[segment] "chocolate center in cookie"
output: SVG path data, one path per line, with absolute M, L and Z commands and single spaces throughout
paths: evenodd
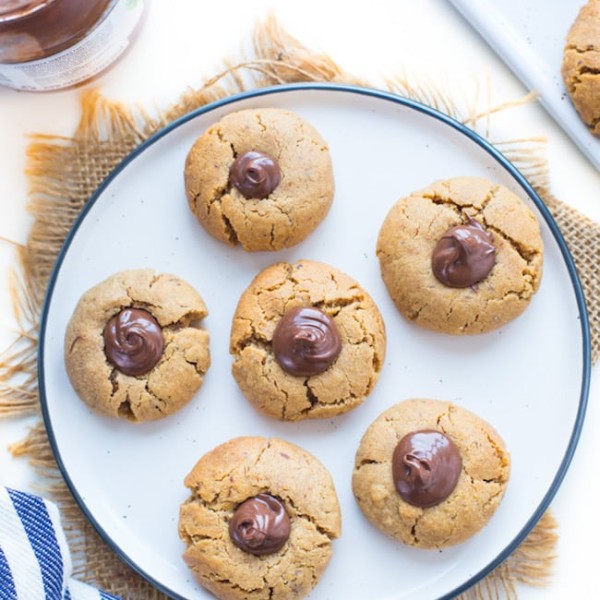
M 437 279 L 443 284 L 450 287 L 463 288 L 471 286 L 482 280 L 490 273 L 496 262 L 496 249 L 492 243 L 493 239 L 491 234 L 472 218 L 468 216 L 468 222 L 448 229 L 444 235 L 438 242 L 432 254 L 432 269 Z
M 456 486 L 462 469 L 462 460 L 457 447 L 447 436 L 440 432 L 432 430 L 422 430 L 405 435 L 397 445 L 394 451 L 392 461 L 392 474 L 395 486 L 401 497 L 407 502 L 415 506 L 426 508 L 440 503 L 450 495 Z
M 127 375 L 137 376 L 147 373 L 155 366 L 162 356 L 164 347 L 164 339 L 161 327 L 153 316 L 145 310 L 133 308 L 128 308 L 120 311 L 109 320 L 103 332 L 105 354 L 109 362 L 117 369 Z
M 266 493 L 262 493 L 245 501 L 238 506 L 229 524 L 229 532 L 232 542 L 243 551 L 258 556 L 276 552 L 284 546 L 290 535 L 290 520 L 283 504 L 280 500 Z
M 263 199 L 269 196 L 272 192 L 279 184 L 281 179 L 281 175 L 279 167 L 276 161 L 269 155 L 261 152 L 251 151 L 243 154 L 237 157 L 230 168 L 229 177 L 230 182 L 246 199 Z
M 324 371 L 335 362 L 341 351 L 341 339 L 334 321 L 325 313 L 319 309 L 312 307 L 297 307 L 287 311 L 278 323 L 273 335 L 272 346 L 275 359 L 284 371 L 296 376 L 311 376 L 316 375 Z

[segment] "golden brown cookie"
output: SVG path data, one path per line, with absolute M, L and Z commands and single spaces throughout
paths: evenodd
M 201 584 L 221 600 L 291 600 L 305 596 L 317 583 L 332 554 L 332 540 L 339 536 L 341 527 L 340 508 L 331 476 L 319 461 L 305 450 L 283 440 L 254 437 L 239 437 L 219 446 L 202 457 L 184 480 L 192 495 L 180 508 L 179 535 L 188 547 L 182 556 Z M 267 502 L 275 503 L 288 522 L 284 532 L 280 524 L 281 519 L 259 500 L 267 495 Z
M 205 305 L 199 294 L 187 283 L 174 275 L 156 274 L 151 269 L 123 271 L 114 275 L 87 291 L 81 298 L 68 325 L 65 340 L 65 362 L 68 375 L 77 394 L 84 402 L 99 413 L 136 422 L 158 419 L 173 413 L 190 401 L 202 384 L 204 376 L 210 364 L 209 337 L 207 332 L 199 328 L 199 321 L 208 314 Z
M 422 548 L 442 548 L 463 542 L 482 528 L 495 512 L 503 496 L 509 477 L 509 456 L 500 437 L 490 425 L 472 413 L 451 403 L 428 399 L 411 399 L 392 406 L 378 417 L 367 430 L 362 439 L 356 455 L 352 484 L 355 497 L 363 513 L 373 525 L 405 544 Z M 429 491 L 436 486 L 448 467 L 445 456 L 440 460 L 436 454 L 441 446 L 438 441 L 436 451 L 432 451 L 425 445 L 413 444 L 411 454 L 403 445 L 413 432 L 424 432 L 442 433 L 458 451 L 462 464 L 458 469 L 458 479 L 448 495 L 436 504 L 424 507 L 416 504 L 421 498 L 414 492 Z M 398 462 L 401 472 L 397 473 L 392 469 L 396 447 L 400 447 Z M 408 501 L 398 492 L 396 479 L 410 488 L 401 488 Z
M 229 114 L 205 131 L 194 144 L 187 157 L 185 167 L 185 186 L 190 208 L 204 228 L 216 238 L 231 245 L 239 244 L 247 251 L 276 250 L 293 246 L 306 238 L 326 216 L 333 198 L 334 186 L 332 167 L 327 144 L 310 124 L 294 113 L 282 109 L 267 108 L 244 110 Z
M 243 393 L 257 409 L 278 419 L 292 421 L 307 418 L 326 418 L 346 412 L 358 406 L 371 391 L 378 378 L 385 354 L 385 328 L 379 310 L 369 295 L 349 276 L 326 264 L 303 259 L 294 264 L 277 263 L 260 272 L 240 298 L 233 320 L 229 349 L 234 358 L 232 372 Z
M 480 178 L 462 177 L 437 182 L 398 201 L 390 210 L 379 233 L 377 249 L 383 279 L 396 306 L 406 318 L 432 330 L 452 334 L 479 334 L 501 327 L 522 313 L 539 287 L 542 274 L 543 248 L 539 225 L 533 212 L 514 194 L 502 186 Z
M 567 40 L 564 52 L 562 68 L 562 76 L 571 99 L 581 118 L 595 136 L 600 136 L 600 0 L 591 0 L 582 7 L 567 36 Z

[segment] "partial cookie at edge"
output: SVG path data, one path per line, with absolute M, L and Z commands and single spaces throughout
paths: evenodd
M 600 0 L 592 0 L 582 7 L 576 19 L 569 30 L 563 56 L 563 60 L 561 73 L 569 95 L 582 120 L 594 135 L 600 136 Z

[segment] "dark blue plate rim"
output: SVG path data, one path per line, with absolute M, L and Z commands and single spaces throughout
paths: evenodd
M 325 83 L 295 83 L 256 89 L 221 99 L 188 113 L 166 126 L 142 143 L 118 164 L 93 194 L 81 212 L 65 240 L 49 279 L 47 292 L 41 314 L 38 356 L 38 379 L 41 409 L 50 444 L 63 477 L 80 508 L 104 541 L 125 563 L 159 590 L 177 600 L 187 600 L 166 587 L 141 568 L 127 555 L 118 546 L 91 513 L 70 477 L 61 457 L 58 443 L 54 434 L 48 410 L 43 364 L 48 313 L 59 271 L 76 233 L 89 211 L 102 195 L 107 186 L 137 157 L 163 137 L 194 118 L 218 108 L 244 100 L 282 93 L 312 90 L 350 93 L 390 101 L 429 116 L 455 129 L 477 144 L 509 172 L 534 203 L 547 224 L 559 247 L 575 292 L 582 335 L 583 367 L 578 411 L 568 446 L 551 486 L 539 505 L 514 540 L 500 552 L 494 560 L 451 592 L 433 600 L 450 600 L 475 584 L 496 568 L 521 544 L 545 512 L 560 486 L 572 460 L 582 429 L 589 393 L 591 366 L 591 349 L 589 324 L 584 295 L 574 262 L 558 226 L 545 204 L 524 176 L 505 156 L 478 134 L 463 124 L 437 110 L 415 101 L 386 91 L 352 85 Z

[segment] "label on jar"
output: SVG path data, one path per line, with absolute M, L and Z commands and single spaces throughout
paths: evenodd
M 48 91 L 72 86 L 92 77 L 105 69 L 120 56 L 130 43 L 130 37 L 141 17 L 144 6 L 144 0 L 120 0 L 84 38 L 72 46 L 54 55 L 42 59 L 19 64 L 0 64 L 0 84 L 21 90 Z

